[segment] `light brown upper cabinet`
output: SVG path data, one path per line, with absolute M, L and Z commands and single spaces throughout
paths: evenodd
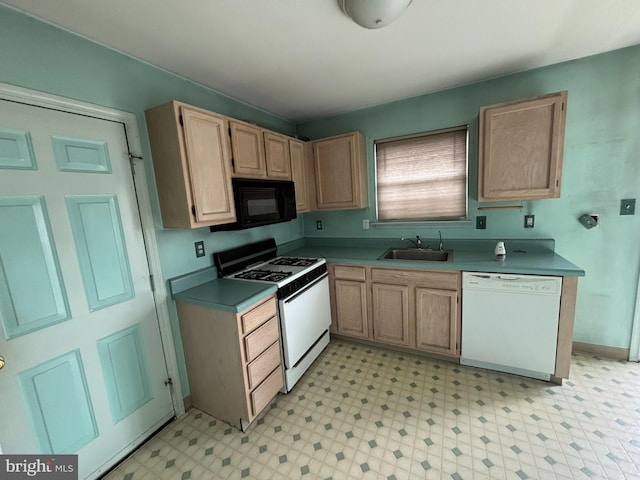
M 236 218 L 231 182 L 231 159 L 229 143 L 227 118 L 196 107 L 173 101 L 145 111 L 163 224 L 166 228 L 195 228 L 235 222 Z
M 315 175 L 317 210 L 358 209 L 368 207 L 368 191 L 366 145 L 364 136 L 358 132 L 351 133 L 318 140 L 312 142 Z
M 290 147 L 289 138 L 283 135 L 268 131 L 264 131 L 265 157 L 266 169 L 268 178 L 291 180 Z
M 265 159 L 264 144 L 262 130 L 260 127 L 244 122 L 238 120 L 230 119 L 229 121 L 233 162 L 233 172 L 235 176 L 258 177 L 263 178 L 267 175 Z
M 478 202 L 497 201 L 529 200 L 549 198 L 558 198 L 560 194 L 567 98 L 567 91 L 565 91 L 520 101 L 481 107 L 479 117 L 478 186 Z
M 256 178 L 291 179 L 291 173 L 288 137 L 239 120 L 229 119 L 233 164 L 233 170 L 234 176 L 241 177 Z
M 295 184 L 296 208 L 298 213 L 307 212 L 311 210 L 310 184 L 312 180 L 313 166 L 311 163 L 311 155 L 309 143 L 294 139 L 289 139 L 289 145 L 291 169 L 291 177 Z

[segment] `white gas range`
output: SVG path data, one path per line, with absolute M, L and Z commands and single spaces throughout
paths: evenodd
M 285 368 L 285 384 L 282 392 L 289 392 L 307 369 L 329 343 L 329 328 L 331 321 L 328 276 L 325 258 L 303 258 L 278 256 L 274 238 L 213 254 L 219 277 L 239 280 L 269 283 L 277 285 L 278 308 L 279 314 L 283 364 Z

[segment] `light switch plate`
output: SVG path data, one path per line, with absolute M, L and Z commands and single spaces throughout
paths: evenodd
M 534 228 L 535 220 L 535 216 L 533 215 L 525 215 L 524 218 L 524 228 Z
M 598 226 L 598 223 L 599 215 L 595 214 L 585 214 L 578 218 L 578 220 L 586 229 L 590 229 Z
M 635 213 L 635 204 L 636 200 L 634 199 L 622 199 L 620 205 L 620 215 L 634 215 Z
M 477 216 L 476 219 L 476 229 L 486 229 L 486 216 Z

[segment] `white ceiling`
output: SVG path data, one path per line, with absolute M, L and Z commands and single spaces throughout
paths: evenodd
M 298 121 L 331 115 L 478 81 L 484 79 L 612 50 L 640 43 L 640 0 L 414 0 L 402 17 L 387 28 L 370 30 L 360 27 L 343 14 L 337 0 L 1 0 L 3 3 L 137 58 L 175 73 L 289 120 Z

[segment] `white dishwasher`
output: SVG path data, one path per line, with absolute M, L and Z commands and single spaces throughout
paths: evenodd
M 463 272 L 462 287 L 462 327 L 461 364 L 473 366 L 546 380 L 555 373 L 555 364 L 562 277 Z

